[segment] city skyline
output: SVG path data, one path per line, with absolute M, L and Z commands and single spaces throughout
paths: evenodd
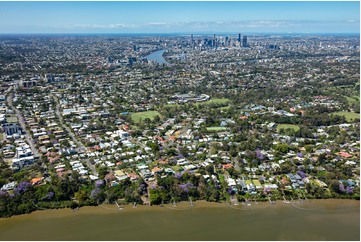
M 342 2 L 274 2 L 268 2 L 104 2 L 0 2 L 0 33 L 47 33 L 51 34 L 70 33 L 156 33 L 203 33 L 207 32 L 230 33 L 319 33 L 359 33 L 360 25 L 360 6 L 358 1 Z

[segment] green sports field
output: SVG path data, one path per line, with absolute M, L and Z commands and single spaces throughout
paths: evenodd
M 228 129 L 225 127 L 207 127 L 207 131 L 211 132 L 215 132 L 224 131 Z
M 278 132 L 282 129 L 286 130 L 287 129 L 289 128 L 294 130 L 296 132 L 300 129 L 299 126 L 290 124 L 278 124 L 277 127 L 277 132 Z
M 214 98 L 216 99 L 212 99 L 201 104 L 225 104 L 229 102 L 230 100 L 226 98 Z
M 133 113 L 131 116 L 131 117 L 133 121 L 133 122 L 138 123 L 141 121 L 143 121 L 147 118 L 150 118 L 148 119 L 153 120 L 155 116 L 159 115 L 158 116 L 160 117 L 161 116 L 159 112 L 155 111 L 147 111 L 145 112 L 141 112 Z

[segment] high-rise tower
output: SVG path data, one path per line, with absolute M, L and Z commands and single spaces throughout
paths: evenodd
M 194 43 L 193 34 L 191 34 L 191 48 L 194 49 Z
M 242 45 L 242 47 L 248 47 L 247 38 L 247 36 L 243 36 Z

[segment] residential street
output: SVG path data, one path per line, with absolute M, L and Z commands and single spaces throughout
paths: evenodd
M 74 143 L 78 146 L 79 151 L 84 152 L 87 150 L 87 149 L 83 143 L 76 139 L 75 135 L 68 126 L 64 125 L 64 122 L 60 111 L 60 107 L 58 98 L 52 94 L 50 96 L 53 98 L 56 104 L 55 113 L 59 120 L 61 125 L 67 132 L 72 139 Z M 98 174 L 94 165 L 93 166 L 87 158 L 86 162 L 88 166 L 91 170 L 94 175 L 98 176 Z
M 7 92 L 9 93 L 7 97 L 7 102 L 11 109 L 15 111 L 16 116 L 20 124 L 23 131 L 24 133 L 25 131 L 25 137 L 33 153 L 35 158 L 41 157 L 37 149 L 35 148 L 34 141 L 29 133 L 26 128 L 25 122 L 23 117 L 19 110 L 14 107 L 13 104 L 13 92 L 9 92 L 11 91 Z M 13 88 L 9 89 L 10 90 Z

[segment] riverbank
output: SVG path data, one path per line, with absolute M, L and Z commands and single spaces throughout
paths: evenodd
M 5 220 L 17 217 L 30 217 L 28 216 L 51 218 L 59 218 L 69 216 L 73 216 L 77 214 L 110 214 L 115 212 L 128 213 L 134 213 L 152 211 L 161 212 L 169 209 L 177 211 L 196 209 L 203 209 L 207 208 L 218 209 L 222 209 L 227 208 L 243 210 L 262 209 L 267 209 L 278 208 L 286 206 L 291 206 L 310 209 L 313 207 L 318 208 L 327 203 L 328 209 L 336 209 L 340 206 L 360 206 L 360 200 L 338 199 L 308 199 L 302 203 L 296 202 L 286 204 L 281 200 L 277 200 L 275 204 L 271 204 L 270 202 L 255 202 L 253 201 L 249 203 L 250 205 L 240 203 L 236 205 L 224 202 L 216 203 L 218 202 L 209 202 L 202 200 L 192 202 L 192 205 L 188 202 L 183 201 L 176 204 L 164 204 L 163 206 L 155 205 L 150 206 L 148 205 L 136 205 L 135 207 L 131 204 L 121 206 L 120 210 L 116 204 L 104 204 L 96 206 L 86 206 L 75 209 L 66 208 L 58 209 L 52 209 L 38 210 L 28 214 L 17 215 L 9 218 L 0 218 L 0 223 Z
M 360 240 L 360 202 L 355 200 L 328 200 L 324 199 L 308 201 L 303 204 L 285 204 L 281 201 L 277 201 L 275 205 L 265 202 L 260 202 L 250 206 L 241 204 L 237 206 L 229 205 L 225 203 L 213 203 L 202 201 L 193 201 L 193 206 L 188 202 L 181 202 L 176 205 L 168 204 L 162 206 L 154 206 L 138 205 L 134 209 L 132 205 L 125 205 L 121 211 L 116 205 L 105 205 L 93 207 L 83 207 L 78 210 L 65 209 L 37 211 L 30 214 L 16 216 L 0 220 L 0 237 L 4 240 L 122 240 L 204 240 L 208 241 L 221 240 L 346 240 Z

